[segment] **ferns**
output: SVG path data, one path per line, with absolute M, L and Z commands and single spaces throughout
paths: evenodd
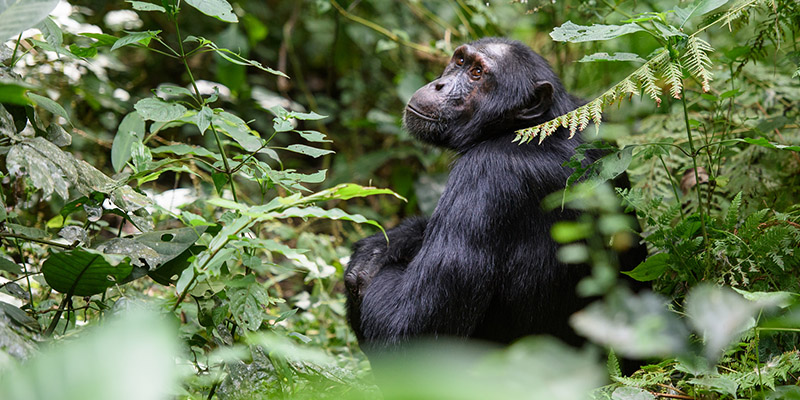
M 709 92 L 711 88 L 710 83 L 713 79 L 712 66 L 708 53 L 715 51 L 710 44 L 697 35 L 704 30 L 720 22 L 730 27 L 731 23 L 747 15 L 747 10 L 764 0 L 745 0 L 736 5 L 714 21 L 688 36 L 679 33 L 667 36 L 670 43 L 643 65 L 617 84 L 587 104 L 566 114 L 536 126 L 517 130 L 515 141 L 526 143 L 539 136 L 539 143 L 562 127 L 570 129 L 570 139 L 576 133 L 582 131 L 593 121 L 596 126 L 601 123 L 605 106 L 611 105 L 635 94 L 644 93 L 654 101 L 658 107 L 661 102 L 662 88 L 657 84 L 658 78 L 661 77 L 671 96 L 680 100 L 683 89 L 683 70 L 687 71 L 690 77 L 699 81 L 704 92 Z M 677 50 L 683 48 L 683 55 L 678 57 Z M 678 39 L 673 41 L 673 36 Z
M 709 43 L 695 36 L 691 36 L 688 40 L 686 52 L 683 57 L 687 70 L 696 78 L 701 81 L 704 93 L 710 91 L 710 81 L 713 79 L 710 71 L 711 63 L 707 53 L 714 51 Z

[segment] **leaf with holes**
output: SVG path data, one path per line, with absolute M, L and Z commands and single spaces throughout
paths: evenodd
M 126 257 L 101 253 L 94 250 L 84 249 L 76 249 L 68 251 L 54 253 L 44 262 L 41 269 L 47 283 L 55 290 L 61 293 L 74 296 L 89 296 L 101 293 L 130 274 L 132 269 Z
M 644 29 L 634 23 L 630 23 L 622 25 L 607 25 L 595 24 L 591 26 L 584 26 L 575 24 L 570 21 L 568 21 L 562 25 L 553 29 L 550 35 L 553 40 L 558 41 L 564 41 L 573 43 L 591 41 L 601 41 L 613 39 L 628 34 L 640 31 L 644 31 Z
M 230 301 L 230 309 L 236 322 L 240 326 L 252 331 L 258 330 L 264 320 L 268 315 L 266 311 L 266 307 L 274 303 L 267 291 L 260 283 L 256 281 L 254 275 L 238 276 L 230 281 L 225 291 Z

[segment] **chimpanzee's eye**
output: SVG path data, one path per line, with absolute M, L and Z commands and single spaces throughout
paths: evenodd
M 459 56 L 459 57 L 456 58 L 455 64 L 458 66 L 463 66 L 465 62 L 464 58 Z
M 471 71 L 471 77 L 473 80 L 477 80 L 481 78 L 483 72 L 481 67 L 480 66 L 473 68 Z

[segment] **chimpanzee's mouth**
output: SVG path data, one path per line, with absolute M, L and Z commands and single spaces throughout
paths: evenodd
M 410 112 L 416 116 L 417 117 L 421 119 L 433 122 L 437 122 L 440 120 L 438 119 L 427 115 L 414 107 L 409 103 L 406 107 L 406 110 Z

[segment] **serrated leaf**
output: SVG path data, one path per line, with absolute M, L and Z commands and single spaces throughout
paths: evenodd
M 115 172 L 119 172 L 131 158 L 132 143 L 136 140 L 143 141 L 145 129 L 145 122 L 137 112 L 133 111 L 125 116 L 119 126 L 113 141 L 111 151 L 111 161 Z
M 235 23 L 238 22 L 238 18 L 233 12 L 231 5 L 225 0 L 185 0 L 185 2 L 204 14 L 218 19 L 225 22 Z
M 310 156 L 316 158 L 328 154 L 335 153 L 332 150 L 320 149 L 312 147 L 305 145 L 298 144 L 295 144 L 287 146 L 287 150 Z
M 143 119 L 162 122 L 167 122 L 179 119 L 188 111 L 183 105 L 176 103 L 169 103 L 157 98 L 145 98 L 137 102 L 134 107 Z
M 64 108 L 60 104 L 53 100 L 43 96 L 38 95 L 34 93 L 28 93 L 27 96 L 37 105 L 43 108 L 51 113 L 62 117 L 67 120 L 70 125 L 72 125 L 68 114 Z
M 614 61 L 629 61 L 643 63 L 647 61 L 636 54 L 632 53 L 619 52 L 611 54 L 604 52 L 600 52 L 585 56 L 577 62 L 591 62 Z
M 5 0 L 0 3 L 0 43 L 12 38 L 21 32 L 36 25 L 48 16 L 55 8 L 59 2 L 58 0 L 21 0 L 11 1 Z
M 113 51 L 119 48 L 132 44 L 139 43 L 145 46 L 149 45 L 150 40 L 156 37 L 161 33 L 160 29 L 155 31 L 131 32 L 127 32 L 129 35 L 122 37 L 115 41 L 114 45 L 112 46 L 111 51 Z
M 121 256 L 107 255 L 93 250 L 83 249 L 75 249 L 69 251 L 54 253 L 42 264 L 42 272 L 47 283 L 58 292 L 74 296 L 89 296 L 101 293 L 130 274 L 132 267 Z
M 564 41 L 574 43 L 590 41 L 601 41 L 613 39 L 628 34 L 645 30 L 635 24 L 631 23 L 622 25 L 607 25 L 595 24 L 591 26 L 583 26 L 575 24 L 570 21 L 568 21 L 562 25 L 553 29 L 550 35 L 553 40 L 558 41 Z

